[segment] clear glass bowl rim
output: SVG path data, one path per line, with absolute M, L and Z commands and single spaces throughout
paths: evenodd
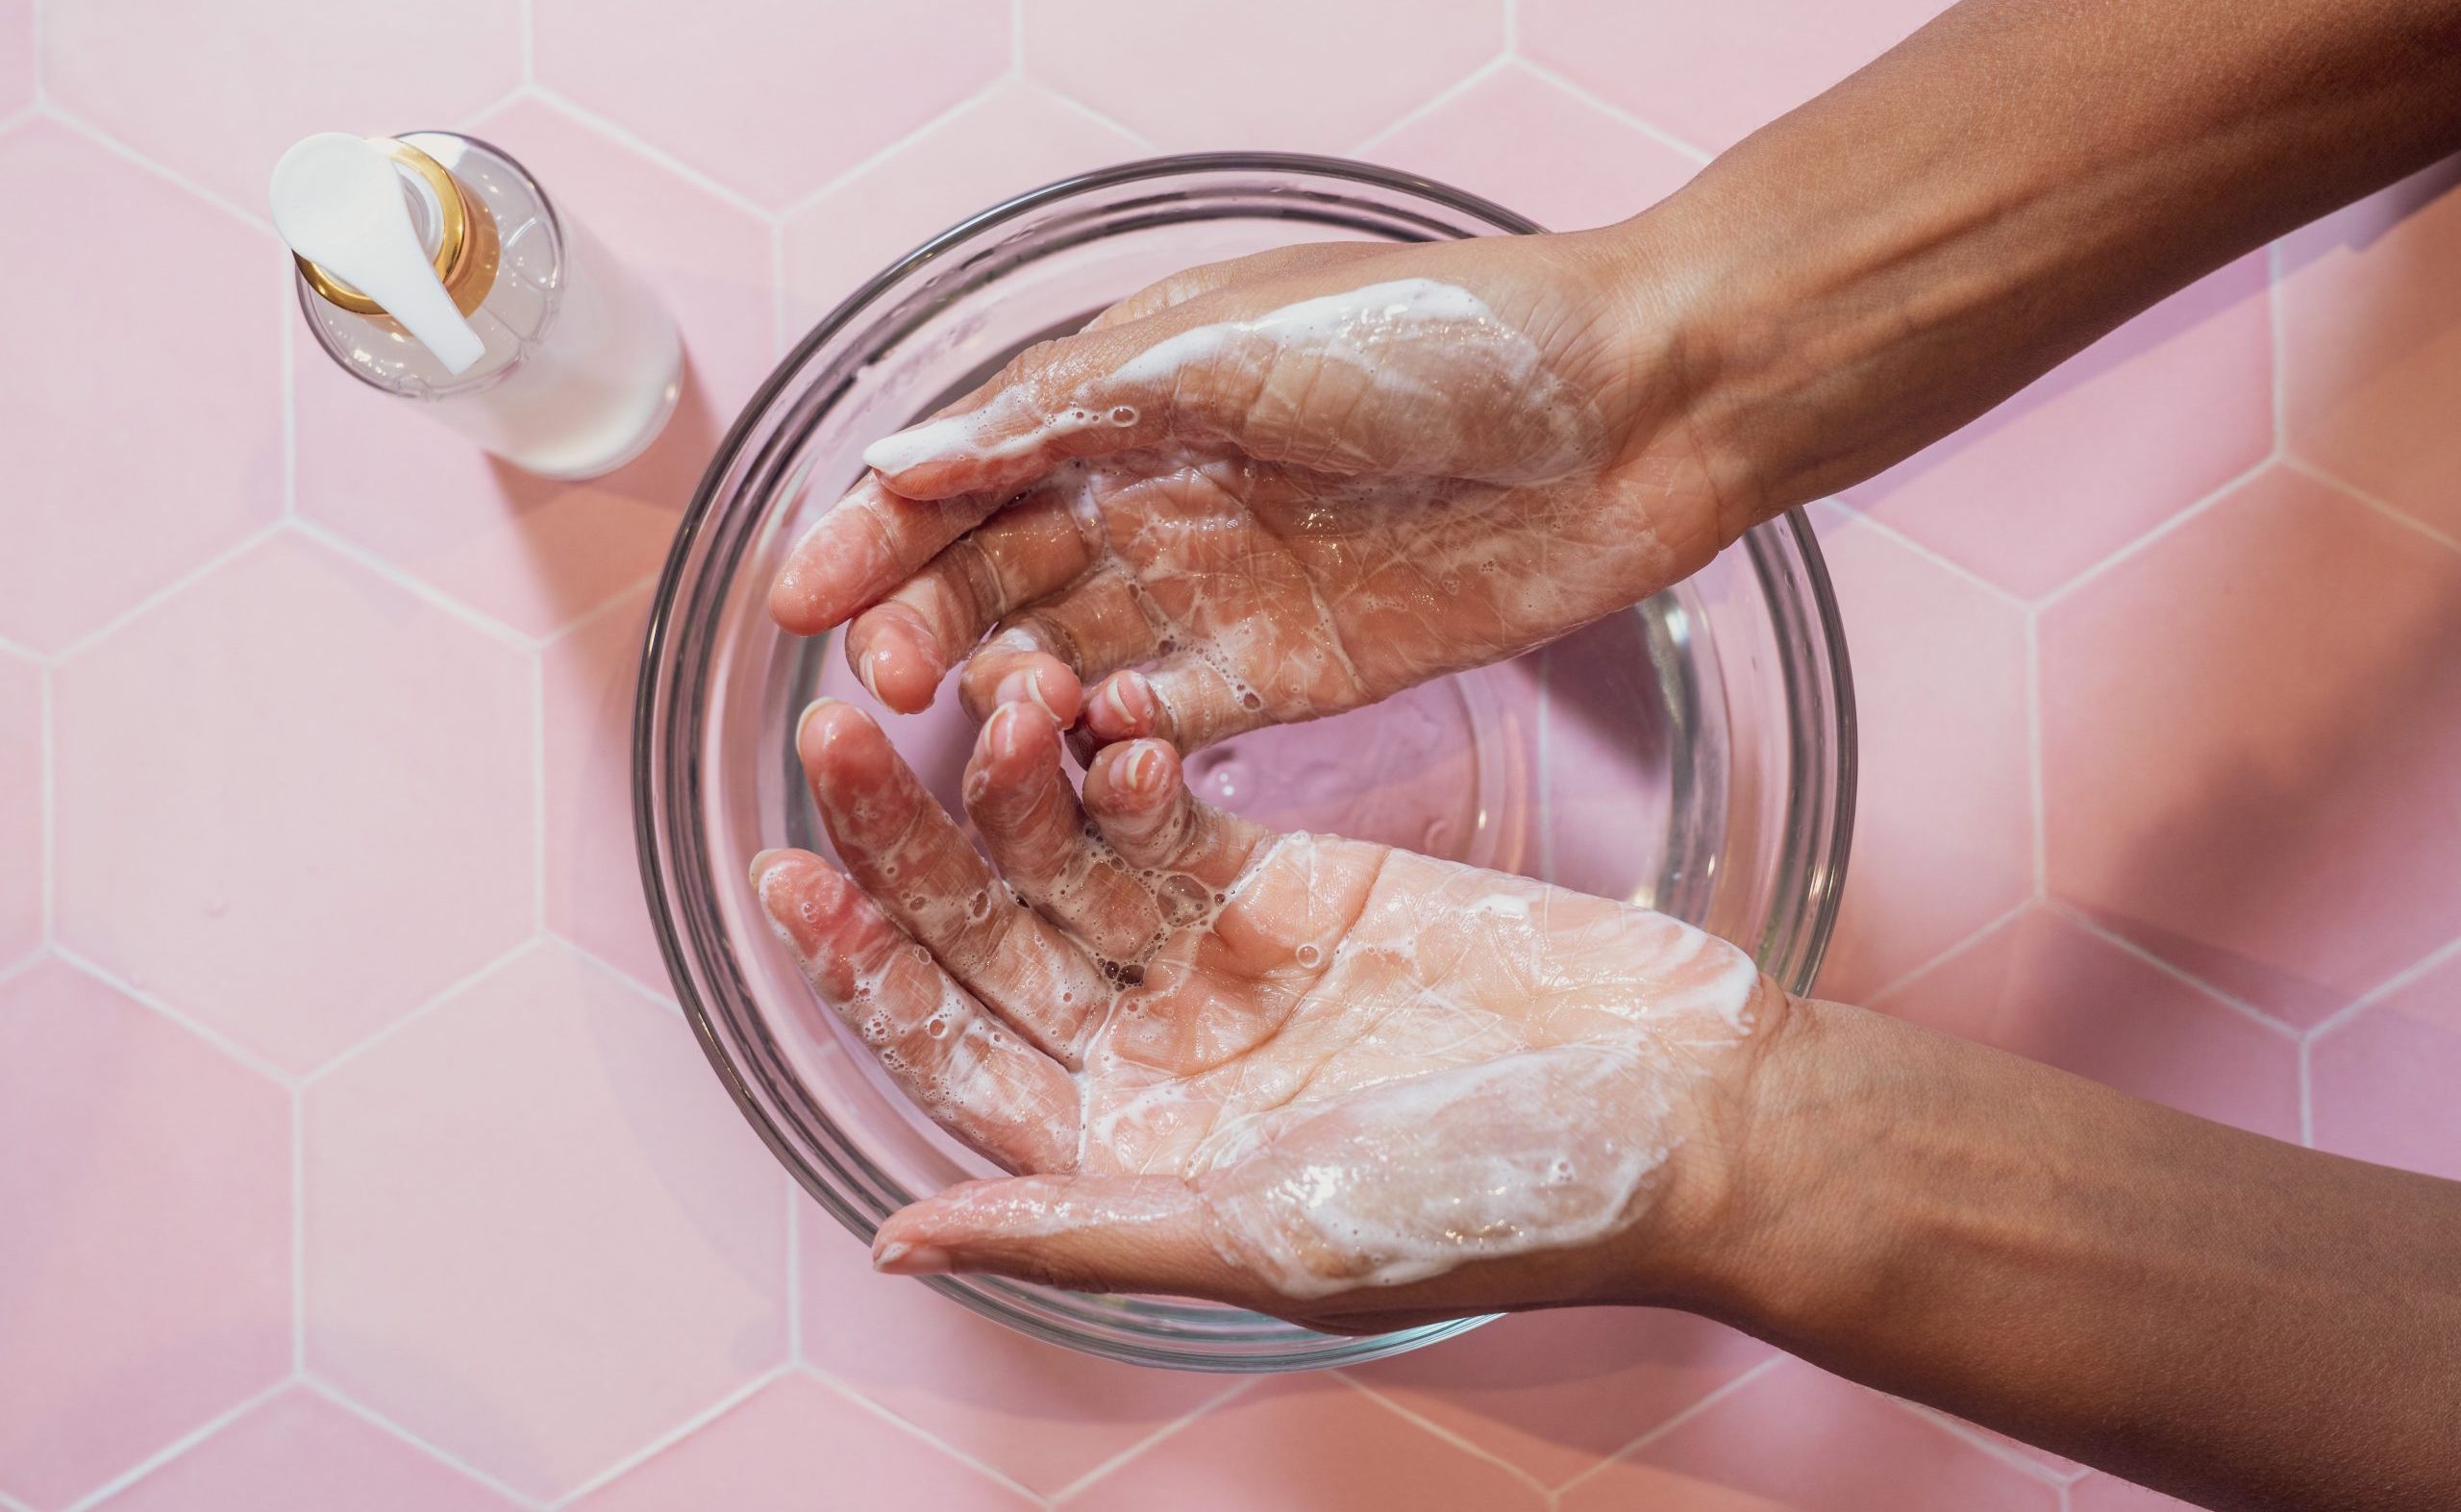
M 1239 152 L 1171 155 L 1128 161 L 1053 182 L 979 212 L 916 247 L 868 280 L 813 325 L 777 363 L 738 412 L 714 452 L 682 517 L 653 598 L 635 687 L 632 764 L 636 856 L 652 924 L 678 1001 L 715 1074 L 759 1137 L 803 1189 L 848 1227 L 861 1231 L 854 1214 L 786 1139 L 748 1086 L 695 984 L 667 880 L 660 798 L 659 695 L 690 561 L 742 450 L 810 359 L 877 300 L 918 268 L 1010 220 L 1081 195 L 1144 181 L 1210 174 L 1288 174 L 1335 179 L 1427 200 L 1512 235 L 1542 234 L 1546 228 L 1487 199 L 1414 174 L 1343 159 L 1301 154 Z M 1820 842 L 1802 858 L 1807 914 L 1795 930 L 1799 947 L 1782 975 L 1791 990 L 1807 990 L 1829 941 L 1839 905 L 1852 827 L 1856 783 L 1856 719 L 1845 636 L 1835 596 L 1812 530 L 1800 509 L 1754 530 L 1734 550 L 1767 532 L 1781 532 L 1793 556 L 1809 617 L 1797 630 L 1812 631 L 1827 676 L 1820 690 L 1789 689 L 1789 706 L 1806 690 L 1828 715 L 1827 756 Z M 997 1277 L 932 1277 L 925 1283 L 976 1313 L 1051 1344 L 1133 1363 L 1209 1372 L 1256 1374 L 1359 1364 L 1452 1337 L 1493 1320 L 1479 1315 L 1370 1337 L 1311 1334 L 1297 1348 L 1223 1351 L 1175 1348 L 1166 1338 L 1123 1340 L 1053 1324 L 1031 1289 Z M 1806 805 L 1800 770 L 1803 732 L 1795 731 L 1789 763 L 1789 819 Z

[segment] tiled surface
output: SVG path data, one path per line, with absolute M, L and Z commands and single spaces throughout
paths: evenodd
M 650 575 L 710 443 L 784 341 L 879 264 L 968 211 L 1053 176 L 1165 147 L 1277 146 L 1354 154 L 1435 175 L 1562 226 L 1605 222 L 1669 191 L 1712 152 L 1921 22 L 1929 0 L 1755 0 L 1683 8 L 1552 0 L 1204 7 L 1070 0 L 853 7 L 549 0 L 426 6 L 415 28 L 384 9 L 47 0 L 0 0 L 0 189 L 81 213 L 0 219 L 10 377 L 0 380 L 0 487 L 15 550 L 0 554 L 0 1509 L 322 1507 L 1248 1506 L 2134 1509 L 2162 1501 L 1828 1377 L 1678 1315 L 1537 1316 L 1350 1376 L 1257 1385 L 1141 1373 L 1036 1347 L 865 1266 L 832 1221 L 797 1201 L 714 1084 L 666 994 L 633 875 L 625 765 L 631 682 Z M 2449 858 L 2461 845 L 2461 518 L 2451 410 L 2461 392 L 2461 193 L 2445 168 L 2225 269 L 2083 354 L 1978 426 L 1816 512 L 1851 628 L 1864 729 L 1856 859 L 1827 988 L 2215 1117 L 2374 1159 L 2461 1176 L 2461 959 Z M 501 139 L 659 286 L 685 330 L 692 387 L 675 432 L 616 478 L 553 488 L 495 467 L 333 371 L 302 336 L 261 201 L 268 159 L 297 131 L 462 124 Z M 1149 62 L 1168 49 L 1206 60 L 1206 87 Z

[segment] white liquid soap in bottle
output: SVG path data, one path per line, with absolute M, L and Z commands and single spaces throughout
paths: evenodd
M 318 133 L 292 146 L 274 169 L 270 195 L 276 227 L 295 255 L 299 302 L 321 345 L 345 369 L 379 390 L 422 402 L 428 413 L 517 467 L 552 479 L 576 480 L 610 472 L 646 450 L 673 412 L 681 390 L 682 350 L 675 324 L 659 302 L 587 230 L 558 212 L 519 163 L 486 143 L 449 132 L 418 132 L 388 139 Z

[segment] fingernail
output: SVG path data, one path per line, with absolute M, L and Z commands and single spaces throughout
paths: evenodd
M 930 421 L 897 432 L 869 445 L 862 454 L 863 462 L 888 478 L 964 448 L 972 439 L 976 425 L 971 414 Z
M 878 654 L 876 650 L 865 650 L 858 658 L 857 669 L 858 678 L 868 692 L 877 700 L 880 696 L 875 677 Z
M 1147 789 L 1152 772 L 1159 759 L 1150 746 L 1138 745 L 1127 758 L 1121 775 L 1124 782 L 1131 792 L 1143 793 Z
M 948 1252 L 933 1246 L 893 1242 L 882 1246 L 874 1252 L 873 1261 L 876 1271 L 887 1275 L 909 1276 L 947 1274 L 954 1270 L 954 1258 Z
M 840 702 L 833 698 L 824 696 L 815 699 L 808 705 L 799 716 L 796 724 L 793 743 L 800 750 L 806 730 L 812 719 L 826 706 Z
M 1004 706 L 1018 703 L 1031 702 L 1057 722 L 1057 713 L 1043 692 L 1041 669 L 1021 669 L 1005 675 L 996 686 L 994 696 L 995 704 Z
M 749 877 L 756 890 L 759 888 L 765 874 L 774 859 L 783 854 L 781 849 L 774 848 L 761 850 L 753 856 L 749 865 Z

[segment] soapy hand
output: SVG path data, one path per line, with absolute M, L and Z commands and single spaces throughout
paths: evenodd
M 1327 1327 L 1372 1330 L 1480 1309 L 1590 1300 L 1686 1213 L 1715 1206 L 1715 1164 L 1744 1082 L 1788 1001 L 1735 947 L 1647 910 L 1370 844 L 1266 830 L 1195 801 L 1169 744 L 1143 738 L 1099 751 L 1079 796 L 1063 775 L 1059 728 L 1032 702 L 1004 705 L 982 730 L 962 791 L 996 875 L 861 711 L 825 700 L 804 718 L 797 748 L 845 873 L 805 852 L 766 852 L 753 866 L 761 902 L 826 1005 L 850 1025 L 909 1097 L 951 1132 L 1018 1177 L 960 1185 L 894 1215 L 878 1233 L 875 1262 L 891 1272 L 982 1270 L 1079 1288 L 1178 1293 L 1235 1302 Z
M 1551 235 L 1409 246 L 1326 244 L 1286 249 L 1182 273 L 1108 310 L 1081 335 L 1032 348 L 971 396 L 865 453 L 874 470 L 794 547 L 773 588 L 772 612 L 788 631 L 813 634 L 846 621 L 849 661 L 874 694 L 901 712 L 926 707 L 950 666 L 966 662 L 959 692 L 978 717 L 1004 701 L 1028 699 L 1104 743 L 1156 735 L 1188 751 L 1254 727 L 1354 708 L 1444 673 L 1504 658 L 1633 603 L 1703 564 L 1733 533 L 1677 416 L 1681 364 L 1633 290 L 1648 286 L 1589 237 Z

